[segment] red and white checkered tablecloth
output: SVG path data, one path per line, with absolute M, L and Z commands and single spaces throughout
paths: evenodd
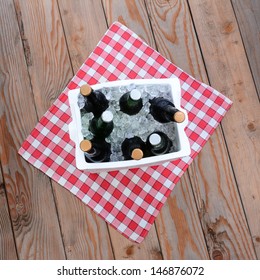
M 173 64 L 148 45 L 133 32 L 116 21 L 108 30 L 92 53 L 60 96 L 42 118 L 22 145 L 19 152 L 22 157 L 67 189 L 91 208 L 108 223 L 128 238 L 139 243 L 144 239 L 164 203 L 177 182 L 207 141 L 233 103 L 230 100 L 213 88 L 195 79 Z M 69 89 L 74 89 L 86 83 L 93 84 L 117 80 L 141 78 L 169 78 L 177 77 L 181 80 L 182 94 L 181 106 L 187 110 L 189 122 L 186 132 L 189 138 L 192 152 L 190 156 L 157 166 L 128 169 L 117 171 L 94 173 L 78 170 L 75 165 L 74 144 L 70 139 L 68 131 L 68 125 L 71 120 L 67 93 Z

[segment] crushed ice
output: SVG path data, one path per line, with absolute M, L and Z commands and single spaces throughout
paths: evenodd
M 123 160 L 121 149 L 121 145 L 125 138 L 130 138 L 134 136 L 138 136 L 145 142 L 149 134 L 157 130 L 166 133 L 173 142 L 173 145 L 169 153 L 176 151 L 178 146 L 176 134 L 177 132 L 175 122 L 167 123 L 160 123 L 155 120 L 149 112 L 149 105 L 150 107 L 149 99 L 156 97 L 163 97 L 172 101 L 171 88 L 169 84 L 150 84 L 142 85 L 128 84 L 130 85 L 115 87 L 104 87 L 100 89 L 109 101 L 109 109 L 114 115 L 113 121 L 114 123 L 114 128 L 112 132 L 106 139 L 107 142 L 111 143 L 111 161 L 119 161 Z M 125 93 L 136 88 L 142 92 L 143 107 L 137 115 L 130 116 L 120 111 L 119 102 L 120 97 Z M 81 110 L 82 132 L 84 139 L 91 139 L 93 136 L 89 129 L 89 121 L 93 118 L 93 114 L 85 112 L 83 108 L 84 106 L 84 98 L 79 93 L 78 100 L 78 105 Z

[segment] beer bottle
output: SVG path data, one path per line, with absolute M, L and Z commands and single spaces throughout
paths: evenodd
M 110 135 L 113 130 L 114 126 L 113 121 L 113 115 L 111 111 L 105 110 L 100 117 L 94 117 L 94 118 L 90 120 L 89 127 L 90 132 L 98 138 L 105 138 Z
M 120 109 L 123 112 L 129 115 L 134 115 L 138 113 L 142 108 L 143 104 L 141 96 L 141 92 L 137 89 L 134 89 L 129 92 L 127 92 L 123 95 L 121 97 L 119 101 Z
M 101 91 L 97 90 L 94 91 L 88 84 L 86 84 L 80 87 L 80 92 L 83 97 L 84 95 L 85 100 L 85 104 L 84 108 L 86 112 L 92 112 L 94 115 L 95 116 L 99 117 L 109 106 L 109 102 Z
M 80 149 L 84 152 L 85 158 L 86 161 L 91 163 L 106 162 L 110 161 L 111 149 L 111 144 L 107 143 L 105 140 L 101 139 L 102 140 L 93 138 L 92 140 L 82 140 L 80 143 Z
M 126 138 L 122 143 L 121 147 L 123 156 L 125 160 L 136 159 L 134 160 L 139 160 L 144 157 L 145 149 L 145 144 L 140 137 L 136 136 L 135 136 L 131 138 Z
M 173 144 L 172 142 L 166 134 L 160 131 L 155 131 L 148 136 L 146 141 L 146 145 L 148 152 L 149 155 L 152 156 L 160 155 L 168 153 Z
M 150 106 L 150 112 L 154 119 L 161 123 L 165 123 L 173 121 L 179 123 L 183 122 L 185 120 L 185 116 L 183 112 L 179 111 L 174 105 L 173 103 L 166 99 L 162 97 L 159 97 L 149 100 Z

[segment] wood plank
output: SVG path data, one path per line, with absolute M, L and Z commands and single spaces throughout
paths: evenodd
M 153 225 L 144 241 L 142 243 L 138 244 L 129 240 L 122 236 L 119 232 L 112 228 L 110 228 L 111 239 L 113 246 L 115 257 L 116 259 L 125 260 L 161 260 L 163 256 L 162 257 L 162 252 L 159 245 L 158 240 L 157 234 L 154 226 Z
M 1 91 L 0 100 L 0 140 L 1 160 L 8 199 L 13 228 L 17 246 L 18 255 L 20 259 L 64 259 L 65 257 L 53 196 L 49 180 L 44 174 L 34 168 L 21 158 L 17 153 L 19 147 L 35 125 L 37 120 L 33 97 L 28 76 L 24 53 L 16 17 L 14 6 L 11 0 L 0 1 L 0 16 L 1 20 L 0 39 L 0 87 Z
M 59 5 L 64 29 L 68 44 L 68 48 L 74 72 L 77 71 L 82 64 L 91 53 L 107 29 L 106 21 L 104 15 L 102 6 L 100 1 L 90 0 L 86 1 L 82 0 L 79 0 L 76 2 L 72 0 L 58 0 Z
M 260 32 L 260 0 L 232 0 L 233 7 L 236 15 L 237 20 L 240 30 L 243 41 L 247 55 L 257 90 L 260 99 L 260 42 L 259 38 Z
M 65 189 L 58 186 L 55 189 L 55 193 L 57 204 L 60 213 L 60 221 L 62 225 L 62 231 L 64 234 L 64 241 L 68 260 L 69 259 L 91 259 L 96 260 L 100 259 L 104 260 L 109 259 L 115 259 L 112 251 L 111 244 L 106 222 L 98 216 L 77 198 Z
M 224 139 L 219 127 L 209 141 L 206 147 L 202 150 L 189 169 L 190 176 L 202 222 L 204 233 L 211 258 L 254 258 L 254 252 L 242 207 L 236 185 L 230 162 L 226 151 Z M 196 36 L 189 11 L 188 4 L 184 1 L 147 1 L 146 2 L 159 52 L 176 63 L 180 67 L 198 79 L 208 83 L 207 77 Z M 217 239 L 212 240 L 212 237 L 208 230 L 214 222 L 218 226 L 214 227 L 214 236 L 222 236 L 220 243 Z M 234 239 L 233 231 L 242 233 L 236 237 L 237 242 L 233 243 L 230 241 Z M 217 151 L 222 151 L 221 156 L 215 157 Z M 212 178 L 219 178 L 214 183 L 210 184 Z M 211 146 L 215 147 L 216 151 L 209 149 Z M 207 195 L 215 192 L 215 196 Z M 200 204 L 203 199 L 205 205 Z
M 204 71 L 196 36 L 190 17 L 189 9 L 185 1 L 172 1 L 174 0 L 166 1 L 154 1 L 146 0 L 145 2 L 147 7 L 151 22 L 152 27 L 159 52 L 161 53 L 171 61 L 193 76 L 201 80 L 206 80 L 207 78 L 205 71 Z
M 102 7 L 101 2 L 97 1 L 89 1 L 87 4 L 86 1 L 78 1 L 76 6 L 73 0 L 67 0 L 65 1 L 59 1 L 59 4 L 67 40 L 69 42 L 68 46 L 74 71 L 78 69 L 93 49 L 104 34 L 107 29 L 107 26 Z M 126 248 L 125 250 L 131 246 L 136 247 L 136 244 L 128 240 L 110 227 L 109 228 L 113 249 L 116 258 L 122 259 L 128 253 L 122 252 L 122 248 Z M 151 257 L 151 253 L 147 250 L 152 247 L 154 251 L 159 251 L 158 239 L 156 245 L 148 243 L 142 244 L 141 249 L 133 249 L 128 257 L 132 259 L 147 259 Z M 99 25 L 96 24 L 96 18 L 99 18 Z M 88 41 L 90 37 L 92 41 Z
M 260 147 L 259 143 L 260 135 L 260 117 L 259 102 L 249 67 L 231 3 L 223 0 L 219 1 L 199 0 L 189 2 L 196 29 L 207 68 L 208 73 L 211 84 L 230 98 L 234 104 L 227 116 L 222 122 L 223 129 L 229 152 L 239 189 L 242 199 L 248 223 L 258 257 L 260 257 L 260 223 L 258 223 L 260 210 L 260 199 L 259 178 L 260 168 L 259 164 L 260 158 Z M 251 248 L 249 255 L 247 250 L 243 250 L 247 253 L 244 257 L 253 257 Z M 235 231 L 237 235 L 241 235 L 240 228 Z M 230 195 L 234 198 L 234 194 L 230 191 Z M 244 241 L 240 246 L 248 243 Z M 215 154 L 219 158 L 219 152 Z M 208 184 L 212 180 L 207 180 Z
M 30 58 L 28 66 L 37 111 L 39 116 L 44 114 L 65 87 L 73 75 L 60 17 L 58 6 L 55 0 L 40 1 L 28 0 L 27 1 L 15 0 L 17 14 L 19 15 L 20 29 L 22 32 L 23 40 L 29 48 L 30 52 Z M 63 188 L 57 183 L 52 180 L 56 201 L 67 258 L 72 259 L 109 259 L 113 258 L 109 237 L 107 230 L 106 223 L 99 218 L 93 217 L 93 213 L 78 199 L 72 194 Z M 100 239 L 100 232 L 104 233 Z
M 159 235 L 161 250 L 164 258 L 171 259 L 189 259 L 193 258 L 197 259 L 202 258 L 208 258 L 208 256 L 203 234 L 201 227 L 197 210 L 189 179 L 187 174 L 185 174 L 182 179 L 180 184 L 178 184 L 172 194 L 168 199 L 168 201 L 161 211 L 159 216 L 156 220 L 156 224 Z M 143 1 L 116 1 L 103 1 L 104 6 L 109 24 L 116 20 L 120 21 L 121 23 L 125 24 L 139 35 L 148 43 L 155 48 L 156 44 L 153 37 L 145 5 Z M 151 239 L 154 234 L 150 234 L 146 239 L 147 240 Z M 121 247 L 127 248 L 127 245 Z M 187 219 L 184 221 L 184 217 Z
M 8 204 L 5 191 L 5 187 L 2 174 L 1 167 L 0 169 L 0 260 L 12 260 L 17 259 L 17 255 L 16 251 L 15 242 L 12 230 L 12 223 L 10 217 L 8 208 Z
M 162 209 L 156 221 L 156 224 L 164 259 L 208 259 L 209 257 L 204 236 L 203 234 L 196 204 L 188 175 L 186 173 L 182 178 L 180 182 L 175 187 L 171 195 Z
M 150 25 L 149 19 L 147 15 L 147 11 L 143 1 L 129 0 L 118 1 L 116 0 L 102 0 L 103 5 L 107 20 L 109 26 L 115 21 L 120 22 L 126 26 L 131 26 L 131 29 L 135 31 L 135 33 L 150 45 L 151 47 L 156 48 L 155 42 L 153 38 L 153 34 L 151 30 Z
M 228 153 L 226 149 L 221 131 L 217 130 L 214 134 L 213 139 L 206 144 L 196 160 L 193 163 L 190 168 L 190 172 L 192 179 L 198 207 L 200 212 L 201 221 L 207 241 L 210 255 L 212 259 L 255 259 L 255 253 L 243 208 L 235 182 L 233 173 L 227 158 Z

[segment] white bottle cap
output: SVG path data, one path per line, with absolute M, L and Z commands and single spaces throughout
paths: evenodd
M 130 93 L 130 97 L 131 99 L 136 101 L 140 99 L 141 97 L 141 92 L 137 89 L 133 89 Z
M 113 113 L 111 111 L 107 110 L 103 112 L 101 116 L 102 120 L 107 123 L 111 122 L 113 119 Z
M 161 140 L 161 136 L 159 134 L 155 133 L 154 133 L 152 134 L 151 134 L 149 138 L 149 143 L 150 141 L 151 145 L 155 146 L 159 144 L 160 144 Z

